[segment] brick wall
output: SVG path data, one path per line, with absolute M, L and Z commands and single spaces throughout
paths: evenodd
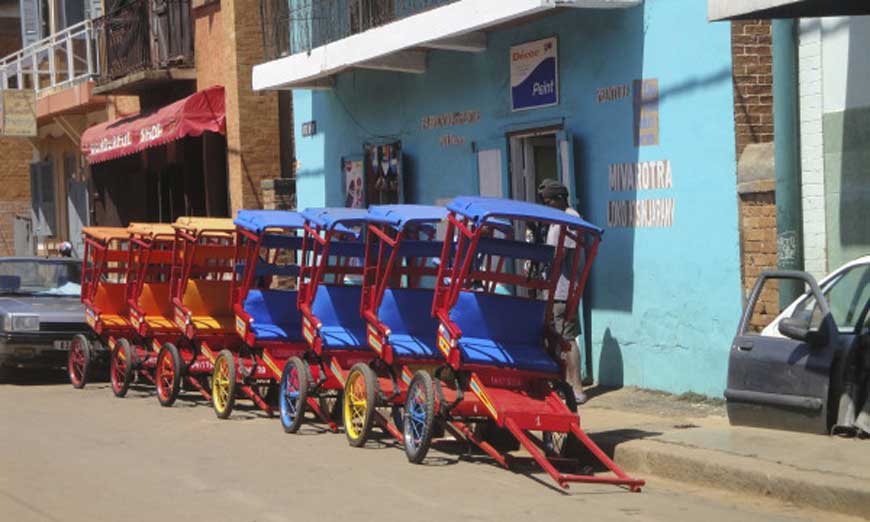
M 296 210 L 295 185 L 294 180 L 285 178 L 263 180 L 261 183 L 262 199 L 264 209 L 275 210 Z
M 732 21 L 732 51 L 736 156 L 738 161 L 748 144 L 769 143 L 773 141 L 773 109 L 771 31 L 770 21 Z M 742 281 L 745 295 L 748 295 L 757 278 L 763 270 L 775 268 L 777 263 L 776 254 L 777 247 L 775 194 L 770 183 L 762 189 L 739 193 Z M 778 312 L 778 296 L 775 286 L 768 285 L 760 299 L 752 319 L 752 326 L 756 328 L 766 325 Z
M 259 0 L 228 0 L 216 5 L 208 5 L 198 10 L 196 17 L 196 33 L 197 89 L 217 84 L 225 86 L 227 119 L 228 181 L 232 215 L 240 208 L 262 208 L 261 181 L 281 176 L 280 143 L 278 96 L 275 92 L 254 93 L 251 86 L 251 75 L 253 66 L 263 61 L 262 33 L 260 22 Z
M 0 256 L 14 255 L 14 224 L 16 215 L 30 216 L 30 189 L 29 164 L 32 158 L 32 148 L 25 139 L 17 138 L 0 138 L 0 196 Z
M 737 153 L 738 158 L 746 145 L 750 143 L 764 143 L 773 141 L 772 55 L 771 50 L 771 29 L 769 21 L 734 21 L 732 25 L 732 51 L 735 125 Z

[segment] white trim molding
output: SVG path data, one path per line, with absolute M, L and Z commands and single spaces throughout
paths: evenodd
M 643 0 L 497 0 L 461 0 L 456 2 L 406 17 L 324 45 L 303 53 L 298 53 L 257 65 L 253 68 L 252 81 L 254 91 L 300 88 L 319 83 L 318 81 L 354 67 L 387 69 L 418 74 L 425 71 L 425 51 L 413 50 L 422 48 L 459 50 L 469 52 L 480 52 L 486 49 L 486 35 L 482 31 L 497 25 L 558 8 L 626 8 L 641 4 Z M 396 57 L 390 56 L 405 52 Z

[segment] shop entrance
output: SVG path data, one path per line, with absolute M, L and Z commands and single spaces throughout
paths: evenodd
M 509 176 L 510 198 L 531 202 L 536 202 L 537 187 L 546 179 L 556 179 L 568 187 L 571 205 L 576 205 L 573 160 L 573 145 L 571 141 L 570 134 L 559 128 L 545 128 L 508 135 L 509 145 L 510 163 Z

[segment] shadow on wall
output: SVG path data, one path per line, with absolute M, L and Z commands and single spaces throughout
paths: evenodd
M 830 205 L 828 212 L 837 211 L 839 245 L 831 245 L 829 240 L 829 250 L 839 254 L 839 259 L 833 256 L 830 261 L 833 267 L 860 255 L 870 253 L 870 225 L 868 221 L 868 209 L 870 205 L 870 137 L 870 63 L 867 59 L 867 51 L 870 47 L 870 16 L 848 17 L 848 45 L 845 107 L 840 140 L 830 139 L 832 133 L 825 129 L 825 170 L 833 175 L 833 179 L 826 181 L 829 197 L 833 196 L 839 199 L 837 207 Z M 828 162 L 833 163 L 833 173 L 828 166 Z M 832 149 L 827 146 L 831 141 Z
M 624 384 L 624 363 L 621 348 L 618 341 L 612 335 L 610 328 L 606 328 L 603 335 L 602 346 L 599 362 L 598 377 L 598 382 L 605 383 L 610 387 L 622 387 Z

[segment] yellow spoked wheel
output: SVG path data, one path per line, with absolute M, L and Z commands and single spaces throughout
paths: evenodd
M 343 400 L 343 418 L 346 436 L 350 445 L 356 447 L 364 445 L 370 434 L 374 410 L 377 406 L 378 390 L 378 382 L 376 374 L 369 366 L 363 363 L 358 363 L 352 367 L 345 384 Z
M 232 353 L 228 350 L 222 350 L 215 361 L 214 366 L 212 380 L 212 388 L 213 408 L 218 418 L 225 419 L 229 417 L 234 407 L 236 386 L 236 364 Z

